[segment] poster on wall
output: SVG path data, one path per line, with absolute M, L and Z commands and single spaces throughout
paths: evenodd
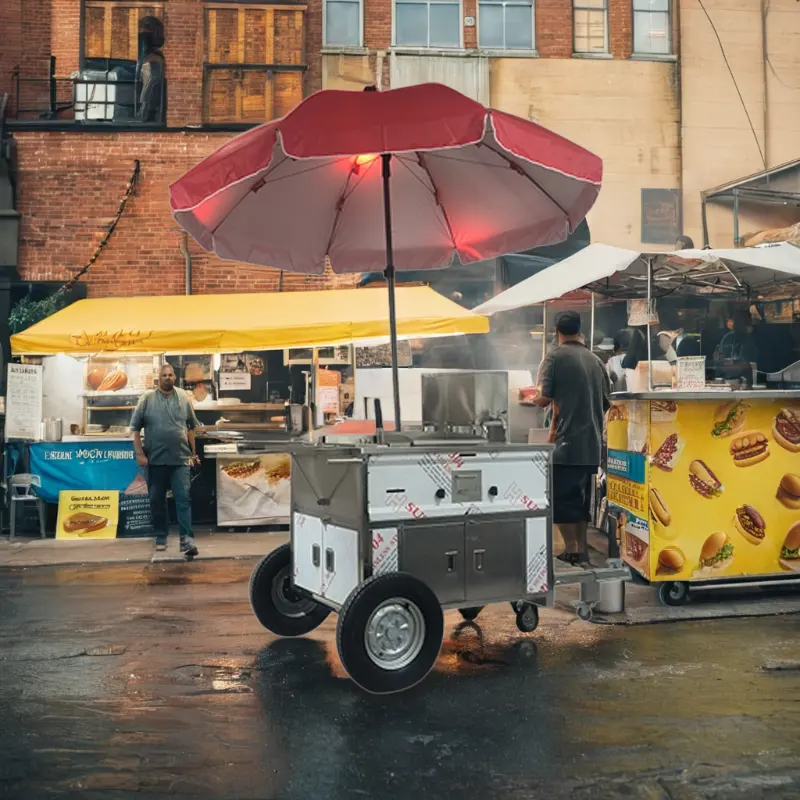
M 43 381 L 42 366 L 26 364 L 9 364 L 7 373 L 5 439 L 23 439 L 36 441 L 40 440 L 40 427 L 42 419 L 42 407 Z
M 119 491 L 61 491 L 59 497 L 56 538 L 71 540 L 100 539 L 114 539 L 117 535 L 119 512 Z
M 245 526 L 287 522 L 290 514 L 290 480 L 291 460 L 288 454 L 274 453 L 250 458 L 219 456 L 217 460 L 217 524 L 221 526 Z
M 137 465 L 132 441 L 110 441 L 99 443 L 76 442 L 40 443 L 30 445 L 30 471 L 40 477 L 41 485 L 37 492 L 47 503 L 57 503 L 63 491 L 112 491 L 118 493 L 118 536 L 144 536 L 152 534 L 150 510 L 144 470 Z

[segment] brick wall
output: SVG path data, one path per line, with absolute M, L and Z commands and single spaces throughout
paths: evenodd
M 123 217 L 105 250 L 85 278 L 90 296 L 153 294 L 179 294 L 184 292 L 184 258 L 180 249 L 182 234 L 169 215 L 167 185 L 226 140 L 230 134 L 190 133 L 136 134 L 109 134 L 16 132 L 18 144 L 20 189 L 19 198 L 22 215 L 20 270 L 23 280 L 65 281 L 86 263 L 116 212 L 136 158 L 142 163 L 139 183 Z M 279 271 L 222 261 L 189 243 L 193 261 L 193 290 L 196 294 L 352 287 L 357 279 L 352 276 L 305 276 L 284 274 L 282 281 Z
M 568 58 L 572 56 L 573 48 L 572 13 L 572 0 L 539 0 L 535 4 L 536 45 L 540 56 L 547 58 Z

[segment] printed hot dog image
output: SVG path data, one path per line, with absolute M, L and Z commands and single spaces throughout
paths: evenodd
M 769 442 L 766 434 L 756 430 L 740 432 L 732 438 L 729 450 L 734 463 L 738 467 L 749 467 L 766 460 L 769 456 Z
M 77 512 L 67 517 L 63 522 L 63 528 L 65 532 L 81 536 L 95 532 L 107 526 L 109 521 L 106 517 L 86 512 Z
M 664 471 L 670 472 L 674 469 L 684 445 L 677 433 L 672 433 L 665 439 L 656 451 L 651 458 L 651 463 L 655 466 Z
M 649 495 L 651 516 L 664 527 L 668 527 L 671 521 L 671 517 L 669 511 L 658 490 L 654 487 L 649 490 Z
M 744 401 L 734 401 L 720 405 L 716 410 L 714 417 L 714 422 L 711 433 L 712 438 L 724 438 L 729 437 L 742 430 L 746 422 L 746 413 L 747 407 Z
M 708 467 L 703 460 L 698 459 L 691 462 L 689 466 L 689 480 L 692 487 L 697 493 L 706 498 L 718 497 L 724 490 L 724 488 L 719 480 Z

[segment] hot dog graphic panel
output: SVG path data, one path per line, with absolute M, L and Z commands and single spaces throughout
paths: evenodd
M 679 393 L 669 393 L 670 402 L 651 400 L 646 441 L 642 449 L 621 451 L 609 450 L 608 502 L 618 515 L 625 515 L 620 533 L 621 556 L 630 566 L 652 581 L 674 580 L 687 581 L 782 575 L 800 571 L 800 396 L 760 397 L 757 392 L 709 393 L 707 398 L 681 399 Z M 635 459 L 641 459 L 646 466 L 635 475 L 628 474 Z M 646 497 L 647 512 L 641 513 L 641 498 Z

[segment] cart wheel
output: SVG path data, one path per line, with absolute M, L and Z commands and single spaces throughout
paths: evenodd
M 350 594 L 340 612 L 337 627 L 337 645 L 342 664 L 354 682 L 367 691 L 376 694 L 386 694 L 407 689 L 421 681 L 432 668 L 440 651 L 443 635 L 443 613 L 437 597 L 426 584 L 411 575 L 397 572 L 375 576 L 358 585 Z
M 265 557 L 257 566 L 251 576 L 249 591 L 250 599 L 253 610 L 260 623 L 271 632 L 281 636 L 297 636 L 310 632 L 319 626 L 330 613 L 331 609 L 296 592 L 291 583 L 291 552 L 289 544 L 284 544 Z
M 593 616 L 593 610 L 591 606 L 585 603 L 577 606 L 577 614 L 580 619 L 584 621 L 590 621 Z
M 539 610 L 537 606 L 531 603 L 522 603 L 523 607 L 516 613 L 516 624 L 519 630 L 524 633 L 529 633 L 535 631 L 539 623 Z
M 668 581 L 659 584 L 657 592 L 660 603 L 667 606 L 680 606 L 686 604 L 689 600 L 689 586 L 687 582 L 677 581 Z
M 463 619 L 467 621 L 474 621 L 485 606 L 479 606 L 477 607 L 472 607 L 462 608 L 458 610 Z

